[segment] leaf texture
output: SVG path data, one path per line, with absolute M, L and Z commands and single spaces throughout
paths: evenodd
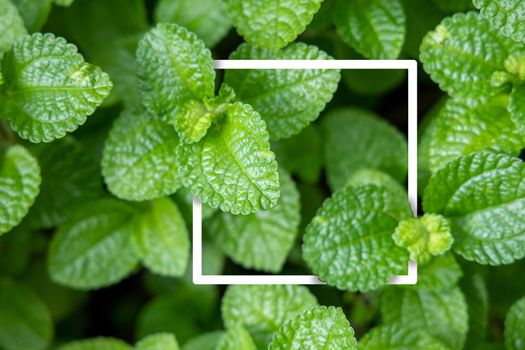
M 277 167 L 274 154 L 270 149 L 267 130 L 264 122 L 251 106 L 240 103 L 235 103 L 227 106 L 226 115 L 222 124 L 215 127 L 199 142 L 192 144 L 182 144 L 178 147 L 177 160 L 181 177 L 185 186 L 190 188 L 193 194 L 212 207 L 218 207 L 222 210 L 234 214 L 249 214 L 260 209 L 268 209 L 276 205 L 279 197 L 279 185 Z
M 404 182 L 407 172 L 408 157 L 406 140 L 402 134 L 392 126 L 372 113 L 364 110 L 352 108 L 345 108 L 332 111 L 324 118 L 323 123 L 325 135 L 325 153 L 328 181 L 332 190 L 342 189 L 354 172 L 364 168 L 379 170 L 385 172 L 400 182 Z
M 281 194 L 277 205 L 269 210 L 259 211 L 249 215 L 238 216 L 222 212 L 218 212 L 210 221 L 208 231 L 222 251 L 233 260 L 247 268 L 251 268 L 276 273 L 280 271 L 286 259 L 298 233 L 300 218 L 300 211 L 299 194 L 293 181 L 287 173 L 280 171 L 279 176 Z
M 113 199 L 104 199 L 93 202 L 89 202 L 79 209 L 65 224 L 61 226 L 52 239 L 49 249 L 48 267 L 51 278 L 59 284 L 78 289 L 95 289 L 111 285 L 121 280 L 132 272 L 139 262 L 139 257 L 134 236 L 134 227 L 130 223 L 135 213 L 135 209 L 126 203 Z
M 161 333 L 159 334 L 155 334 L 147 337 L 138 342 L 135 347 L 135 350 L 179 350 L 179 346 L 176 339 L 174 335 L 165 333 Z
M 490 23 L 491 27 L 499 31 L 503 35 L 519 42 L 525 41 L 525 3 L 519 0 L 473 0 L 473 4 L 480 10 L 480 14 Z
M 294 40 L 302 32 L 311 21 L 315 13 L 319 10 L 322 0 L 288 0 L 270 1 L 248 0 L 225 0 L 230 17 L 239 34 L 249 43 L 264 48 L 275 50 L 283 47 Z
M 403 327 L 398 324 L 394 324 L 392 325 L 386 325 L 375 328 L 369 332 L 360 340 L 358 348 L 360 350 L 383 350 L 387 349 L 412 350 L 451 350 L 424 332 Z
M 385 324 L 399 324 L 402 328 L 414 331 L 423 330 L 451 349 L 462 349 L 468 329 L 468 320 L 467 307 L 464 296 L 458 287 L 444 290 L 421 290 L 416 287 L 403 288 L 389 287 L 383 294 L 381 302 L 381 311 L 382 319 Z
M 238 99 L 254 107 L 261 115 L 267 124 L 271 139 L 287 138 L 298 133 L 318 117 L 320 113 L 331 99 L 338 86 L 340 75 L 340 70 L 318 69 L 254 69 L 250 70 L 227 70 L 225 74 L 225 82 L 235 90 Z M 332 58 L 324 52 L 315 47 L 300 43 L 294 43 L 281 50 L 277 51 L 263 49 L 243 43 L 239 48 L 230 55 L 230 59 L 266 59 L 281 60 L 286 59 L 309 60 L 327 60 Z
M 225 325 L 228 329 L 238 326 L 242 326 L 249 331 L 258 346 L 266 347 L 270 343 L 273 333 L 277 331 L 282 323 L 293 316 L 302 311 L 317 306 L 316 298 L 311 294 L 307 288 L 302 286 L 264 285 L 246 285 L 242 286 L 229 286 L 222 301 L 222 314 Z
M 231 328 L 223 335 L 217 346 L 216 350 L 258 350 L 247 330 L 240 326 Z
M 213 96 L 214 92 L 215 73 L 211 54 L 202 41 L 193 33 L 178 25 L 162 23 L 156 26 L 143 36 L 139 43 L 137 51 L 137 66 L 138 82 L 144 101 L 144 105 L 153 113 L 166 120 L 174 120 L 176 115 L 187 101 L 192 100 L 200 101 L 204 98 Z
M 525 137 L 518 132 L 515 125 L 506 109 L 509 101 L 505 95 L 486 99 L 482 99 L 478 102 L 471 102 L 459 99 L 449 99 L 437 117 L 435 125 L 432 130 L 429 154 L 429 161 L 430 169 L 434 172 L 456 158 L 486 149 L 489 149 L 517 156 L 525 145 Z
M 398 0 L 338 0 L 335 5 L 333 13 L 333 18 L 337 32 L 344 41 L 358 52 L 367 58 L 374 59 L 394 59 L 398 57 L 404 42 L 405 36 L 405 16 L 401 2 Z
M 23 38 L 27 33 L 24 23 L 17 8 L 11 0 L 0 0 L 0 13 L 2 14 L 0 17 L 0 33 L 3 33 L 0 37 L 0 59 L 4 52 L 10 49 L 13 44 Z
M 454 250 L 468 260 L 475 261 L 481 264 L 497 265 L 510 263 L 525 256 L 525 219 L 522 214 L 525 207 L 525 166 L 520 159 L 490 152 L 481 152 L 460 158 L 449 163 L 431 178 L 423 196 L 423 207 L 426 213 L 439 213 L 449 220 L 455 240 Z
M 454 287 L 463 275 L 462 269 L 455 259 L 453 254 L 450 252 L 442 256 L 434 258 L 426 264 L 418 267 L 418 280 L 417 285 L 419 289 L 444 289 Z
M 511 350 L 521 350 L 525 348 L 525 297 L 515 302 L 507 314 L 505 322 L 505 341 L 506 349 Z
M 489 26 L 488 22 L 475 12 L 459 13 L 445 19 L 434 30 L 426 35 L 421 46 L 420 58 L 425 70 L 440 87 L 454 97 L 465 98 L 477 98 L 481 96 L 492 96 L 497 94 L 501 91 L 500 87 L 493 85 L 492 78 L 495 72 L 505 71 L 505 61 L 516 45 L 511 40 L 501 36 Z
M 513 87 L 513 88 L 511 93 L 509 97 L 508 109 L 510 113 L 511 119 L 521 135 L 525 135 L 525 85 L 517 85 Z
M 1 111 L 3 115 L 9 119 L 11 127 L 23 138 L 35 142 L 49 142 L 77 129 L 95 110 L 109 94 L 112 86 L 109 76 L 97 67 L 85 62 L 75 46 L 67 43 L 65 39 L 49 34 L 36 33 L 23 39 L 15 44 L 5 55 L 1 65 L 1 70 L 4 79 L 3 92 L 6 102 Z
M 16 145 L 9 148 L 2 156 L 0 164 L 0 235 L 8 231 L 18 224 L 27 213 L 29 209 L 34 202 L 39 192 L 39 187 L 41 182 L 40 169 L 36 159 L 22 146 Z
M 315 308 L 309 309 L 283 323 L 280 329 L 275 335 L 268 349 L 271 350 L 288 350 L 311 349 L 340 350 L 340 349 L 353 350 L 357 350 L 357 342 L 354 335 L 354 332 L 341 308 L 320 306 Z
M 350 187 L 334 193 L 331 198 L 326 200 L 306 229 L 303 246 L 303 256 L 310 268 L 323 281 L 342 290 L 359 291 L 369 291 L 387 284 L 390 277 L 407 272 L 408 254 L 404 249 L 397 247 L 391 238 L 398 221 L 411 215 L 409 211 L 397 205 L 397 201 L 387 189 L 371 185 L 361 187 Z
M 105 144 L 102 162 L 102 173 L 110 191 L 119 198 L 138 201 L 162 197 L 174 193 L 181 185 L 176 159 L 176 149 L 179 143 L 179 139 L 174 129 L 156 118 L 143 109 L 126 109 L 115 122 L 110 132 Z

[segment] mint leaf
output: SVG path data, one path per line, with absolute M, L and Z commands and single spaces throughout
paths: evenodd
M 112 338 L 106 337 L 99 337 L 95 338 L 80 340 L 69 343 L 58 348 L 58 350 L 132 350 L 132 347 L 120 340 Z
M 4 52 L 10 49 L 12 45 L 24 37 L 27 33 L 24 23 L 16 6 L 11 0 L 0 0 L 0 33 L 3 33 L 0 37 L 0 59 Z
M 359 291 L 369 291 L 385 285 L 391 276 L 406 273 L 408 260 L 408 253 L 401 248 L 397 247 L 392 239 L 392 235 L 399 220 L 410 216 L 410 212 L 396 204 L 398 200 L 386 188 L 369 185 L 361 187 L 351 187 L 335 192 L 332 197 L 326 200 L 306 229 L 303 247 L 303 256 L 310 268 L 322 280 L 342 290 Z
M 516 131 L 516 127 L 506 109 L 509 101 L 507 96 L 499 96 L 474 102 L 457 99 L 449 99 L 438 115 L 430 137 L 429 161 L 430 169 L 434 172 L 445 165 L 450 161 L 468 154 L 486 149 L 490 149 L 512 155 L 519 155 L 521 150 L 525 145 L 525 137 Z
M 114 199 L 102 199 L 97 201 L 86 203 L 62 225 L 54 235 L 49 248 L 48 268 L 52 279 L 57 283 L 73 288 L 82 289 L 94 289 L 108 286 L 121 280 L 132 272 L 139 262 L 139 257 L 134 237 L 133 227 L 130 223 L 135 213 L 135 209 L 128 204 Z
M 176 151 L 179 141 L 175 130 L 141 108 L 125 110 L 115 122 L 110 132 L 105 144 L 102 162 L 102 173 L 110 191 L 118 197 L 129 200 L 147 200 L 160 197 L 174 193 L 181 185 L 176 162 Z
M 249 43 L 264 48 L 275 50 L 283 47 L 294 40 L 306 27 L 320 7 L 322 0 L 282 0 L 275 2 L 263 2 L 256 0 L 224 0 L 231 19 L 239 34 Z
M 213 97 L 215 74 L 211 53 L 197 36 L 186 29 L 175 24 L 167 24 L 163 23 L 156 26 L 143 36 L 139 43 L 137 51 L 138 79 L 139 86 L 144 100 L 144 105 L 153 113 L 166 120 L 174 120 L 177 114 L 181 111 L 184 104 L 191 100 L 201 100 L 206 97 Z
M 50 344 L 53 333 L 53 326 L 51 316 L 47 307 L 32 291 L 23 285 L 3 280 L 0 284 L 0 348 L 7 350 L 17 350 L 21 349 L 36 350 L 47 348 Z
M 18 9 L 18 11 L 24 22 L 25 26 L 29 32 L 39 31 L 46 22 L 52 6 L 52 0 L 12 0 L 12 3 L 15 4 Z
M 392 126 L 372 113 L 364 110 L 352 108 L 337 109 L 324 117 L 323 124 L 325 135 L 325 153 L 328 181 L 333 190 L 343 188 L 354 172 L 364 168 L 380 170 L 390 175 L 400 182 L 404 181 L 407 174 L 408 157 L 406 140 L 402 134 Z
M 266 346 L 270 342 L 274 332 L 278 331 L 281 324 L 301 311 L 317 306 L 316 298 L 311 294 L 307 288 L 302 286 L 262 285 L 246 285 L 242 286 L 229 286 L 222 300 L 222 314 L 225 325 L 228 329 L 238 326 L 242 326 L 249 331 L 258 346 Z
M 298 133 L 310 123 L 316 119 L 331 99 L 338 86 L 340 75 L 339 70 L 316 69 L 280 69 L 276 70 L 268 69 L 254 69 L 252 70 L 227 70 L 225 74 L 225 82 L 235 90 L 238 99 L 254 107 L 261 115 L 268 125 L 268 130 L 272 139 L 287 138 Z M 328 55 L 316 47 L 300 43 L 293 43 L 283 49 L 278 51 L 263 49 L 246 44 L 241 45 L 230 55 L 230 59 L 269 59 L 280 60 L 285 59 L 322 60 L 333 59 Z
M 344 41 L 358 52 L 367 58 L 376 59 L 394 59 L 398 57 L 402 48 L 405 36 L 405 15 L 400 0 L 338 0 L 335 5 L 333 12 L 333 18 L 337 32 Z
M 429 262 L 421 266 L 418 266 L 418 278 L 417 285 L 419 289 L 442 289 L 454 287 L 463 275 L 461 268 L 455 259 L 453 254 L 451 252 L 444 255 L 434 258 Z
M 178 147 L 177 160 L 181 177 L 185 186 L 190 188 L 193 194 L 212 207 L 219 207 L 224 211 L 234 214 L 249 214 L 260 209 L 268 209 L 276 205 L 279 197 L 279 186 L 277 168 L 274 153 L 270 151 L 268 136 L 265 124 L 249 104 L 235 103 L 227 106 L 223 123 L 214 128 L 199 142 L 191 144 L 182 144 Z
M 239 326 L 238 327 L 230 328 L 223 336 L 217 345 L 216 350 L 258 350 L 252 339 L 249 333 L 243 327 Z
M 507 314 L 505 322 L 505 341 L 506 349 L 511 350 L 520 350 L 525 348 L 525 298 L 522 298 L 515 303 L 511 308 Z
M 473 0 L 474 6 L 479 9 L 482 16 L 490 23 L 491 27 L 499 31 L 499 33 L 516 41 L 525 41 L 525 27 L 523 23 L 525 20 L 525 4 L 519 0 Z
M 434 30 L 426 35 L 421 46 L 420 58 L 426 72 L 430 74 L 432 79 L 439 84 L 440 88 L 455 97 L 466 98 L 477 98 L 481 96 L 492 96 L 498 94 L 502 89 L 498 82 L 497 75 L 506 72 L 505 62 L 509 55 L 515 49 L 515 44 L 511 40 L 501 36 L 489 26 L 488 22 L 475 12 L 459 13 L 445 19 Z M 471 40 L 467 38 L 476 38 L 476 40 Z M 496 73 L 495 80 L 492 79 Z
M 522 135 L 525 130 L 525 85 L 517 85 L 513 87 L 513 88 L 511 93 L 509 97 L 508 106 L 508 110 L 510 113 L 511 119 L 514 123 L 518 130 Z
M 410 218 L 400 221 L 394 232 L 393 237 L 394 242 L 399 246 L 407 249 L 410 254 L 410 260 L 416 261 L 422 265 L 430 261 L 433 256 L 440 256 L 447 252 L 451 247 L 454 240 L 450 231 L 450 226 L 447 220 L 440 215 L 434 214 L 426 214 L 419 218 Z
M 176 339 L 174 335 L 165 333 L 166 334 L 155 334 L 147 337 L 138 342 L 135 347 L 135 350 L 180 350 Z
M 231 27 L 230 20 L 226 12 L 226 6 L 222 0 L 208 0 L 200 1 L 198 6 L 191 0 L 160 0 L 155 9 L 155 18 L 156 22 L 169 22 L 178 24 L 197 34 L 197 36 L 203 40 L 208 47 L 212 47 L 225 37 Z
M 149 203 L 148 208 L 141 216 L 138 224 L 137 239 L 141 258 L 147 268 L 158 274 L 170 276 L 183 276 L 186 270 L 189 256 L 190 243 L 185 223 L 177 207 L 170 199 L 164 198 L 159 198 Z
M 43 228 L 51 228 L 63 223 L 75 208 L 87 201 L 100 197 L 103 193 L 100 177 L 100 169 L 96 159 L 83 145 L 71 137 L 66 137 L 52 143 L 38 144 L 32 149 L 40 164 L 42 175 L 42 183 L 40 187 L 40 192 L 29 212 L 26 221 L 30 227 Z
M 276 206 L 268 210 L 260 211 L 249 215 L 237 216 L 228 213 L 218 212 L 210 221 L 208 231 L 222 251 L 233 260 L 247 268 L 253 268 L 264 271 L 278 273 L 282 268 L 298 233 L 300 218 L 300 211 L 299 194 L 293 181 L 287 173 L 280 171 L 279 175 L 281 195 Z
M 468 317 L 465 299 L 460 289 L 456 287 L 443 290 L 421 290 L 416 287 L 404 288 L 390 287 L 385 290 L 381 300 L 381 313 L 383 322 L 387 324 L 399 324 L 401 328 L 416 331 L 423 330 L 451 349 L 461 349 L 465 341 L 468 328 Z
M 439 213 L 449 220 L 455 240 L 454 250 L 468 260 L 472 260 L 482 264 L 498 265 L 510 263 L 525 256 L 524 242 L 525 222 L 521 214 L 525 201 L 525 184 L 523 180 L 525 173 L 525 166 L 520 159 L 490 152 L 481 152 L 460 158 L 449 163 L 431 178 L 423 196 L 423 207 L 426 213 Z
M 315 349 L 338 350 L 340 349 L 357 350 L 357 343 L 354 334 L 354 332 L 341 308 L 320 306 L 315 308 L 309 309 L 283 323 L 280 329 L 275 335 L 268 350 Z
M 219 342 L 222 338 L 226 332 L 218 331 L 213 332 L 205 333 L 190 340 L 183 345 L 182 350 L 215 350 Z
M 41 181 L 39 165 L 34 157 L 22 146 L 14 145 L 2 153 L 0 161 L 0 235 L 7 232 L 20 223 L 22 219 L 27 213 L 38 194 Z
M 357 349 L 362 350 L 408 349 L 413 350 L 449 350 L 449 349 L 426 333 L 419 330 L 408 329 L 398 324 L 396 324 L 377 327 L 368 332 L 360 341 Z
M 95 110 L 109 94 L 112 84 L 107 74 L 97 67 L 85 62 L 75 46 L 66 42 L 63 38 L 56 37 L 52 34 L 41 34 L 37 33 L 26 37 L 14 45 L 5 55 L 1 64 L 1 70 L 5 84 L 0 88 L 5 96 L 5 104 L 2 109 L 3 116 L 8 118 L 13 129 L 23 138 L 35 142 L 49 142 L 77 129 Z

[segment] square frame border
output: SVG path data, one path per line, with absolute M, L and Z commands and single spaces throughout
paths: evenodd
M 214 60 L 214 68 L 222 70 L 231 69 L 366 69 L 406 69 L 408 73 L 408 198 L 414 215 L 417 216 L 418 183 L 418 166 L 417 162 L 418 144 L 418 133 L 417 101 L 418 97 L 417 80 L 417 60 L 411 60 Z M 203 275 L 202 266 L 202 204 L 198 198 L 193 197 L 192 216 L 192 271 L 193 284 L 198 285 L 326 285 L 317 276 L 311 275 Z M 408 274 L 390 277 L 388 284 L 393 285 L 413 285 L 417 283 L 418 275 L 416 261 L 409 261 L 407 266 Z

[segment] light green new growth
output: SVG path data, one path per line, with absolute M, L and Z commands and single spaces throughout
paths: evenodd
M 525 218 L 522 214 L 525 207 L 525 166 L 520 159 L 500 154 L 485 151 L 462 157 L 449 163 L 432 176 L 423 196 L 423 208 L 426 213 L 438 213 L 448 219 L 456 242 L 453 247 L 454 251 L 467 259 L 483 264 L 497 265 L 508 264 L 525 256 Z
M 333 12 L 333 18 L 337 32 L 346 43 L 352 47 L 358 52 L 367 58 L 374 59 L 396 59 L 399 55 L 405 39 L 405 14 L 400 0 L 337 0 Z
M 235 90 L 238 99 L 251 105 L 261 116 L 267 124 L 271 139 L 287 138 L 298 133 L 310 123 L 316 119 L 331 99 L 338 86 L 340 75 L 339 70 L 316 69 L 280 69 L 276 70 L 266 69 L 255 69 L 251 70 L 227 70 L 225 74 L 225 82 Z M 263 49 L 243 43 L 230 55 L 230 59 L 268 59 L 281 60 L 286 59 L 309 60 L 327 60 L 333 58 L 316 47 L 300 43 L 293 43 L 283 49 L 278 51 Z
M 354 335 L 354 332 L 341 308 L 320 306 L 315 308 L 309 309 L 283 323 L 279 330 L 274 336 L 268 350 L 297 350 L 301 349 L 348 350 L 357 350 L 357 342 Z
M 300 211 L 299 194 L 293 181 L 282 169 L 279 173 L 280 189 L 280 197 L 276 206 L 268 210 L 259 211 L 249 215 L 236 216 L 229 213 L 219 212 L 210 220 L 208 231 L 222 251 L 233 260 L 247 268 L 252 268 L 264 271 L 278 273 L 284 264 L 297 235 L 300 221 Z
M 22 138 L 35 142 L 49 142 L 77 129 L 95 110 L 109 94 L 112 86 L 109 76 L 97 67 L 85 62 L 75 46 L 67 43 L 64 39 L 53 35 L 36 33 L 17 42 L 10 50 L 6 52 L 1 63 L 1 67 L 4 83 L 0 88 L 0 93 L 4 102 L 0 109 L 1 116 L 8 118 L 11 126 Z
M 58 350 L 134 350 L 131 346 L 124 342 L 120 340 L 112 338 L 106 337 L 96 337 L 98 338 L 93 338 L 76 341 L 69 343 L 58 348 Z
M 180 179 L 176 162 L 176 149 L 179 143 L 179 139 L 175 130 L 142 108 L 125 110 L 115 122 L 105 143 L 102 162 L 102 174 L 110 192 L 122 199 L 138 201 L 153 199 L 174 193 L 182 184 Z
M 193 194 L 212 207 L 220 207 L 222 211 L 246 215 L 262 209 L 266 210 L 275 206 L 279 197 L 279 183 L 275 154 L 271 151 L 265 123 L 257 112 L 249 105 L 237 102 L 226 106 L 226 114 L 221 124 L 209 131 L 203 139 L 196 143 L 190 144 L 181 144 L 178 149 L 177 160 L 180 173 L 184 185 L 190 188 Z
M 216 350 L 258 350 L 248 331 L 241 326 L 237 327 L 231 328 L 223 335 L 216 348 Z
M 0 58 L 2 57 L 3 53 L 9 49 L 13 44 L 23 38 L 27 33 L 24 22 L 19 13 L 16 6 L 12 2 L 11 0 L 0 0 L 0 33 L 2 33 L 0 37 Z M 1 78 L 0 80 L 0 86 L 1 84 Z
M 289 0 L 271 1 L 249 0 L 224 0 L 227 6 L 227 10 L 233 23 L 239 33 L 249 43 L 264 48 L 275 50 L 283 47 L 294 40 L 306 27 L 320 7 L 322 0 Z
M 303 246 L 303 256 L 310 268 L 322 280 L 342 290 L 359 291 L 369 291 L 385 285 L 392 276 L 405 273 L 408 260 L 408 254 L 404 249 L 397 247 L 392 239 L 392 234 L 399 220 L 409 217 L 412 213 L 406 207 L 398 205 L 399 199 L 385 188 L 372 185 L 358 187 L 348 187 L 333 194 L 331 198 L 326 200 L 306 229 Z
M 143 36 L 139 43 L 137 51 L 137 64 L 138 84 L 144 100 L 144 104 L 152 113 L 165 120 L 174 120 L 177 114 L 183 110 L 184 104 L 191 100 L 201 101 L 207 97 L 212 97 L 214 93 L 215 75 L 211 53 L 197 36 L 186 29 L 175 24 L 162 23 L 157 25 Z
M 473 4 L 479 9 L 482 16 L 489 21 L 491 26 L 505 36 L 522 43 L 525 39 L 525 3 L 520 0 L 473 0 Z
M 179 346 L 176 339 L 174 335 L 165 333 L 161 333 L 157 334 L 151 335 L 139 341 L 135 346 L 134 350 L 179 350 Z M 98 350 L 97 348 L 93 350 Z
M 270 342 L 273 335 L 279 328 L 282 323 L 302 311 L 313 307 L 318 306 L 316 299 L 307 288 L 302 286 L 262 285 L 247 285 L 243 286 L 229 286 L 222 300 L 222 315 L 224 323 L 227 329 L 242 326 L 249 331 L 255 342 L 261 348 L 265 348 Z
M 0 155 L 0 235 L 4 234 L 20 223 L 23 217 L 27 214 L 29 209 L 34 202 L 39 192 L 39 187 L 41 182 L 40 169 L 36 159 L 22 146 L 16 145 L 9 148 Z
M 442 255 L 450 249 L 454 240 L 450 231 L 450 226 L 447 220 L 440 215 L 434 214 L 426 214 L 419 218 L 409 218 L 401 221 L 396 228 L 393 235 L 394 242 L 399 246 L 407 249 L 410 254 L 410 259 L 416 261 L 420 264 L 424 264 L 430 261 L 432 257 Z
M 226 12 L 226 7 L 223 0 L 200 0 L 197 7 L 194 0 L 160 0 L 155 9 L 154 15 L 156 22 L 169 22 L 178 24 L 186 28 L 191 32 L 195 33 L 205 42 L 208 47 L 213 47 L 227 34 L 231 26 L 229 17 Z
M 525 347 L 525 297 L 516 302 L 511 308 L 507 314 L 505 321 L 505 344 L 507 350 L 523 350 Z

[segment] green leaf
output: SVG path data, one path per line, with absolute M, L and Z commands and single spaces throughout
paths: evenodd
M 166 120 L 174 120 L 177 114 L 182 111 L 183 104 L 191 100 L 201 101 L 204 97 L 213 97 L 214 91 L 215 73 L 211 53 L 197 36 L 186 29 L 175 24 L 163 24 L 158 25 L 152 29 L 141 39 L 137 50 L 138 82 L 144 101 L 144 105 L 153 113 Z
M 45 304 L 29 289 L 23 285 L 12 283 L 14 282 L 2 281 L 0 284 L 0 348 L 7 350 L 39 350 L 46 349 L 49 345 L 51 341 L 53 333 L 53 328 L 51 316 Z
M 405 15 L 400 0 L 338 0 L 335 5 L 333 12 L 333 18 L 337 32 L 344 41 L 358 52 L 367 58 L 374 59 L 394 59 L 398 57 L 404 42 L 405 36 Z
M 490 152 L 481 152 L 460 158 L 449 163 L 431 178 L 423 196 L 423 208 L 425 212 L 441 214 L 449 220 L 455 240 L 454 250 L 465 258 L 483 264 L 495 265 L 508 264 L 525 256 L 525 219 L 522 214 L 525 207 L 525 166 L 520 159 Z
M 284 323 L 274 337 L 269 347 L 269 350 L 315 349 L 338 350 L 342 349 L 351 350 L 357 350 L 357 343 L 354 334 L 354 332 L 341 308 L 320 306 L 305 311 Z
M 245 103 L 252 105 L 261 115 L 268 125 L 268 130 L 272 139 L 287 138 L 298 133 L 318 117 L 320 113 L 331 99 L 338 86 L 340 75 L 339 70 L 317 69 L 280 69 L 276 70 L 266 69 L 253 69 L 249 70 L 227 70 L 225 74 L 225 82 L 235 90 L 237 98 Z M 300 43 L 294 43 L 281 50 L 275 51 L 260 48 L 246 44 L 242 45 L 230 55 L 230 59 L 272 59 L 276 60 L 289 59 L 314 60 L 327 60 L 332 58 L 324 52 L 315 47 Z
M 22 219 L 27 213 L 38 194 L 41 181 L 39 165 L 34 157 L 22 146 L 14 145 L 2 153 L 0 160 L 0 235 L 7 232 L 20 223 Z
M 224 335 L 219 342 L 217 346 L 216 350 L 258 350 L 247 330 L 240 326 L 238 326 L 229 329 Z
M 201 0 L 198 6 L 195 6 L 195 2 L 191 0 L 160 0 L 155 9 L 155 18 L 156 22 L 169 22 L 178 24 L 197 34 L 197 36 L 203 40 L 208 47 L 213 47 L 226 36 L 231 26 L 229 18 L 226 12 L 226 6 L 222 0 Z
M 499 33 L 516 41 L 521 42 L 525 41 L 525 27 L 524 23 L 525 19 L 525 4 L 520 0 L 473 0 L 474 6 L 480 10 L 480 14 L 490 23 L 491 27 L 499 31 Z
M 137 237 L 138 245 L 142 261 L 146 267 L 157 274 L 178 277 L 184 275 L 186 270 L 189 257 L 190 244 L 187 230 L 183 219 L 176 205 L 169 198 L 159 198 L 149 203 L 149 207 L 141 216 L 138 224 Z
M 166 333 L 156 334 L 147 337 L 138 342 L 135 347 L 135 350 L 179 350 L 179 346 L 176 339 L 174 335 Z
M 103 199 L 92 202 L 88 202 L 77 210 L 59 229 L 54 235 L 49 248 L 48 269 L 53 280 L 57 283 L 77 289 L 95 289 L 111 285 L 121 280 L 132 272 L 139 262 L 139 257 L 134 236 L 134 227 L 131 222 L 135 214 L 135 209 L 128 204 L 114 199 Z
M 189 144 L 179 144 L 177 155 L 177 161 L 181 177 L 185 186 L 190 188 L 193 194 L 212 207 L 236 214 L 249 214 L 260 209 L 268 209 L 276 205 L 279 197 L 279 187 L 277 167 L 274 154 L 270 149 L 267 130 L 264 122 L 251 106 L 239 102 L 226 106 L 226 114 L 222 123 L 211 129 L 205 137 L 197 143 Z
M 509 101 L 506 95 L 486 99 L 482 99 L 477 102 L 471 102 L 459 99 L 449 99 L 438 115 L 430 137 L 429 161 L 430 169 L 434 172 L 456 158 L 486 149 L 490 149 L 518 156 L 525 145 L 525 137 L 516 131 L 516 127 L 506 109 Z
M 176 149 L 179 143 L 178 135 L 173 128 L 153 116 L 143 109 L 143 108 L 125 110 L 115 122 L 105 144 L 102 162 L 102 173 L 110 191 L 119 198 L 138 201 L 156 198 L 174 193 L 181 185 L 176 162 Z
M 415 287 L 407 288 L 391 287 L 386 289 L 382 297 L 381 307 L 382 321 L 387 324 L 398 324 L 404 329 L 412 331 L 423 330 L 440 341 L 451 349 L 462 349 L 468 329 L 468 317 L 465 299 L 460 289 L 456 287 L 442 290 L 422 290 Z
M 505 344 L 507 350 L 520 350 L 525 349 L 525 298 L 522 298 L 515 303 L 511 308 L 508 313 L 506 317 L 505 324 Z
M 221 331 L 215 331 L 200 335 L 192 339 L 184 344 L 181 350 L 215 350 L 219 342 L 222 338 L 225 332 Z
M 259 211 L 249 215 L 238 216 L 227 213 L 219 212 L 210 220 L 208 231 L 222 251 L 234 261 L 248 268 L 277 273 L 281 270 L 297 236 L 300 222 L 300 211 L 299 194 L 293 181 L 287 173 L 280 170 L 279 174 L 281 194 L 277 205 L 269 210 Z
M 509 97 L 508 106 L 508 110 L 510 113 L 510 117 L 514 124 L 518 129 L 521 135 L 525 134 L 525 85 L 515 85 Z
M 306 26 L 311 22 L 315 13 L 319 10 L 322 0 L 283 0 L 271 2 L 254 0 L 225 0 L 230 17 L 239 34 L 249 43 L 264 48 L 275 50 L 283 47 L 295 40 L 298 35 L 305 30 Z
M 445 19 L 434 30 L 426 35 L 421 46 L 420 58 L 426 72 L 430 74 L 432 79 L 439 84 L 440 88 L 455 97 L 466 98 L 478 98 L 482 96 L 492 96 L 498 94 L 502 89 L 498 82 L 497 75 L 505 72 L 505 61 L 515 45 L 511 40 L 501 36 L 489 26 L 487 22 L 478 13 L 470 12 L 465 14 L 459 13 Z
M 181 187 L 172 197 L 182 214 L 185 219 L 189 221 L 192 217 L 193 211 L 193 196 L 191 192 L 187 188 Z M 208 219 L 213 216 L 214 213 L 218 210 L 209 206 L 202 202 L 202 220 Z
M 0 58 L 2 57 L 3 53 L 10 49 L 12 45 L 23 38 L 27 33 L 24 23 L 16 6 L 11 0 L 0 0 L 0 33 L 3 33 L 0 37 Z
M 74 0 L 53 0 L 54 3 L 59 6 L 68 7 L 72 4 Z
M 126 343 L 120 340 L 112 338 L 106 337 L 96 337 L 98 338 L 85 339 L 72 342 L 58 348 L 58 350 L 132 350 L 132 347 Z
M 419 289 L 446 289 L 455 286 L 463 275 L 461 268 L 455 259 L 453 254 L 451 252 L 442 256 L 436 257 L 424 265 L 418 267 L 418 280 L 417 285 Z
M 222 314 L 225 325 L 228 329 L 241 326 L 248 330 L 259 347 L 265 346 L 270 343 L 273 333 L 277 331 L 283 322 L 304 310 L 317 306 L 316 298 L 311 294 L 307 288 L 302 286 L 264 285 L 240 285 L 238 286 L 229 286 L 222 301 Z
M 454 241 L 450 231 L 450 226 L 447 220 L 440 215 L 434 214 L 426 214 L 418 218 L 410 218 L 400 221 L 394 232 L 392 238 L 397 245 L 408 250 L 410 254 L 410 259 L 416 261 L 422 265 L 430 261 L 432 257 L 442 255 L 449 251 Z
M 39 194 L 26 219 L 27 224 L 36 228 L 51 228 L 63 223 L 75 208 L 87 201 L 100 197 L 103 192 L 100 177 L 100 170 L 97 160 L 82 144 L 69 136 L 52 143 L 40 144 L 33 148 L 42 169 L 42 182 Z
M 461 281 L 461 286 L 462 290 L 465 295 L 468 308 L 469 318 L 469 331 L 467 337 L 467 341 L 464 348 L 468 350 L 486 339 L 489 320 L 489 297 L 486 284 L 481 274 L 470 271 L 468 269 Z
M 33 32 L 40 31 L 42 27 L 46 22 L 52 6 L 52 0 L 11 0 L 16 5 L 25 25 L 29 32 Z
M 66 42 L 63 38 L 56 37 L 52 34 L 41 34 L 37 33 L 26 37 L 14 45 L 5 55 L 1 65 L 4 82 L 2 87 L 6 102 L 1 111 L 4 117 L 8 118 L 13 129 L 23 138 L 35 142 L 49 142 L 77 129 L 95 110 L 109 94 L 112 84 L 107 74 L 97 67 L 85 62 L 75 46 Z
M 307 227 L 303 247 L 303 256 L 310 268 L 322 280 L 342 290 L 361 291 L 369 291 L 387 284 L 389 278 L 406 272 L 408 260 L 408 254 L 404 249 L 397 247 L 392 239 L 392 235 L 399 220 L 410 216 L 410 212 L 396 204 L 398 200 L 386 188 L 369 185 L 361 187 L 350 187 L 336 192 L 328 199 L 323 204 L 312 221 Z
M 328 181 L 332 190 L 342 189 L 354 172 L 364 168 L 380 170 L 390 175 L 400 182 L 404 182 L 407 172 L 408 160 L 406 140 L 402 134 L 392 126 L 372 113 L 364 110 L 352 108 L 344 108 L 331 112 L 324 117 L 323 124 L 326 138 L 325 145 L 325 153 Z
M 426 333 L 419 330 L 415 330 L 402 327 L 398 324 L 388 325 L 378 327 L 373 329 L 369 332 L 360 340 L 358 348 L 360 350 L 378 350 L 394 349 L 427 350 L 449 350 L 449 349 Z

